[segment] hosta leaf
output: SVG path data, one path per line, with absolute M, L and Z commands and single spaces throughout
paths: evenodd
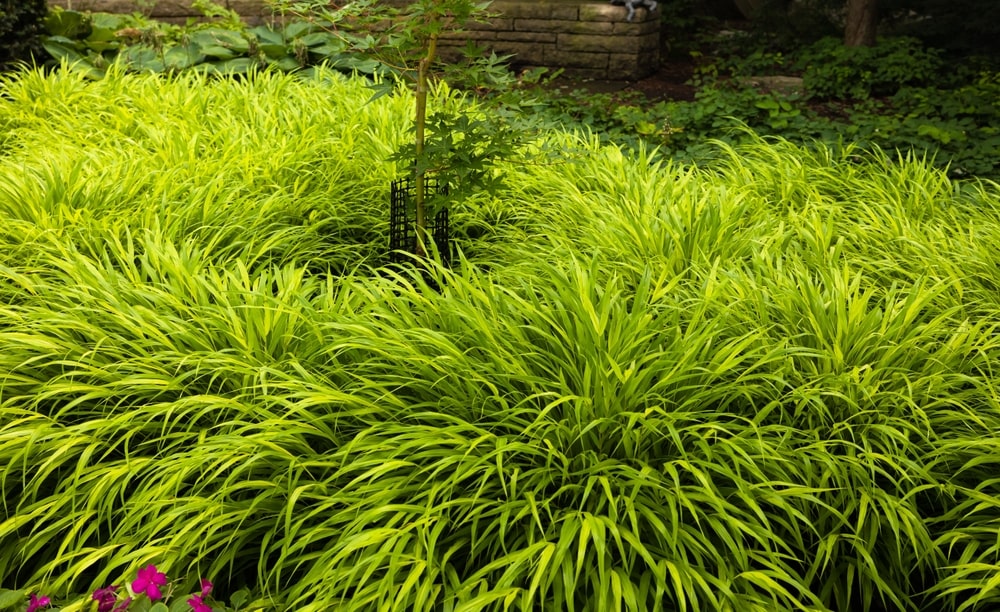
M 211 45 L 199 46 L 199 51 L 206 56 L 212 57 L 218 59 L 226 60 L 235 58 L 238 54 L 230 48 L 221 46 L 220 45 L 210 44 Z
M 294 21 L 285 26 L 284 33 L 285 40 L 290 40 L 301 37 L 313 31 L 315 27 L 313 24 L 307 21 Z
M 269 65 L 273 66 L 278 69 L 284 71 L 293 71 L 301 68 L 301 64 L 293 57 L 285 57 L 281 59 L 269 61 Z
M 167 69 L 176 70 L 187 68 L 204 60 L 205 56 L 200 51 L 199 46 L 193 43 L 189 43 L 188 45 L 172 47 L 165 52 L 163 58 L 163 63 Z
M 89 28 L 88 18 L 82 13 L 74 10 L 52 10 L 47 15 L 45 21 L 46 30 L 50 35 L 75 39 L 81 37 L 86 34 Z
M 274 59 L 283 59 L 289 56 L 290 50 L 288 45 L 281 43 L 263 43 L 259 45 L 260 50 L 269 58 Z
M 224 74 L 241 74 L 247 72 L 257 65 L 256 61 L 250 58 L 237 58 L 218 63 L 213 65 L 216 72 Z
M 326 32 L 315 32 L 313 33 L 307 34 L 298 38 L 296 41 L 308 47 L 313 47 L 324 44 L 333 45 L 337 39 L 331 34 Z
M 163 72 L 165 65 L 159 54 L 156 50 L 149 47 L 141 46 L 134 46 L 128 48 L 125 53 L 126 60 L 130 66 L 137 70 L 155 72 Z
M 215 45 L 228 48 L 237 53 L 244 54 L 248 52 L 250 47 L 250 43 L 242 34 L 228 30 L 217 28 L 196 31 L 190 37 L 191 41 L 203 46 L 211 46 Z
M 286 42 L 282 33 L 274 30 L 266 26 L 257 26 L 248 31 L 255 36 L 260 44 L 286 45 Z

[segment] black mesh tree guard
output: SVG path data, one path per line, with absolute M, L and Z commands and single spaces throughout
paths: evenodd
M 416 188 L 414 177 L 406 177 L 392 181 L 390 196 L 390 262 L 397 263 L 411 260 L 405 253 L 415 254 L 417 246 L 415 192 Z M 427 220 L 426 229 L 440 255 L 442 263 L 449 267 L 451 262 L 449 218 L 447 208 L 443 208 Z M 447 185 L 440 185 L 434 178 L 425 178 L 424 183 L 425 201 L 430 202 L 432 195 L 447 195 Z M 428 252 L 431 250 L 428 244 Z

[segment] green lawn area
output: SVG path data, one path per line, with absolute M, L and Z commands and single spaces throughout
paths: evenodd
M 542 162 L 533 145 L 497 167 L 508 179 L 500 193 L 456 203 L 451 213 L 457 256 L 452 270 L 433 266 L 433 283 L 409 267 L 387 268 L 388 185 L 402 170 L 386 160 L 406 137 L 412 100 L 405 91 L 370 102 L 367 82 L 318 69 L 315 78 L 266 73 L 232 79 L 111 73 L 99 82 L 67 71 L 3 76 L 0 100 L 0 585 L 27 593 L 45 593 L 66 610 L 88 610 L 93 589 L 130 582 L 139 568 L 153 563 L 170 577 L 179 602 L 210 577 L 220 602 L 244 587 L 253 601 L 246 610 L 550 610 L 555 611 L 996 610 L 1000 597 L 1000 191 L 993 182 L 956 182 L 921 160 L 761 140 L 737 146 L 721 143 L 700 167 L 665 161 L 646 151 L 630 154 L 577 132 L 548 131 L 542 143 L 565 154 Z M 473 104 L 455 95 L 436 104 Z

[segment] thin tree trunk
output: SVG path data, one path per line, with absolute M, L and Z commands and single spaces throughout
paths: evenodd
M 436 54 L 437 34 L 430 35 L 427 47 L 427 54 L 419 61 L 415 97 L 416 108 L 415 115 L 415 148 L 417 160 L 421 159 L 424 153 L 428 87 L 428 74 Z M 415 254 L 420 257 L 426 256 L 425 237 L 426 232 L 425 195 L 425 172 L 423 168 L 417 167 L 415 179 L 415 226 L 417 242 Z
M 874 46 L 876 42 L 877 27 L 878 23 L 877 0 L 847 0 L 847 12 L 844 42 L 846 46 L 852 47 L 863 46 Z

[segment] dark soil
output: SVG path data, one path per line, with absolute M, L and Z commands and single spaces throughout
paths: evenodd
M 653 74 L 645 78 L 633 81 L 582 79 L 567 77 L 558 77 L 551 85 L 557 89 L 567 92 L 580 89 L 595 93 L 638 92 L 642 94 L 652 103 L 671 100 L 684 101 L 692 101 L 697 88 L 688 84 L 694 73 L 695 65 L 692 60 L 685 58 L 668 57 L 663 60 L 659 69 Z
M 637 92 L 643 94 L 650 103 L 665 101 L 693 101 L 698 88 L 689 84 L 699 64 L 711 63 L 711 58 L 716 55 L 716 50 L 701 43 L 692 42 L 693 38 L 686 41 L 672 41 L 672 45 L 666 42 L 677 36 L 666 28 L 661 36 L 663 42 L 660 66 L 656 72 L 642 79 L 631 81 L 598 80 L 561 77 L 550 84 L 567 93 L 580 89 L 596 93 Z M 750 26 L 749 22 L 733 13 L 733 4 L 728 11 L 722 9 L 730 4 L 726 0 L 703 0 L 706 6 L 713 3 L 717 5 L 712 13 L 713 18 L 702 24 L 702 33 L 747 30 Z M 699 51 L 701 60 L 697 61 L 687 52 L 688 48 Z

